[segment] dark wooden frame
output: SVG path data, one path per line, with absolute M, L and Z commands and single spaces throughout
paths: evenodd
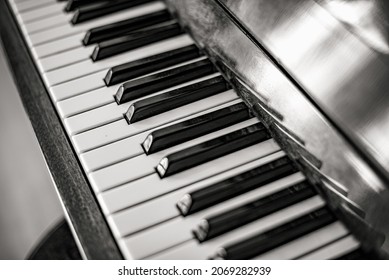
M 64 129 L 32 58 L 28 48 L 23 38 L 9 6 L 5 0 L 0 0 L 0 32 L 2 44 L 8 59 L 8 62 L 26 112 L 30 120 L 45 159 L 63 204 L 72 227 L 83 250 L 82 254 L 88 259 L 123 259 L 120 252 L 93 193 Z

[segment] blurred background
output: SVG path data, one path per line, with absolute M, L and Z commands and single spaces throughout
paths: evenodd
M 12 79 L 3 51 L 0 45 L 0 259 L 23 259 L 27 257 L 33 248 L 58 221 L 63 218 L 63 212 L 38 144 L 29 120 L 24 110 L 15 85 Z

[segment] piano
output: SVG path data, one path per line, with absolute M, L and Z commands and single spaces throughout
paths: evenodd
M 296 1 L 266 0 L 67 0 L 2 0 L 0 6 L 1 39 L 22 100 L 35 132 L 65 211 L 66 217 L 84 259 L 385 259 L 389 258 L 389 151 L 387 143 L 389 132 L 388 59 L 387 4 L 383 1 L 300 0 Z

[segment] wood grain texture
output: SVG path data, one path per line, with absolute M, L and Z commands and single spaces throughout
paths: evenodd
M 5 0 L 0 0 L 0 31 L 2 44 L 7 55 L 11 70 L 25 109 L 28 115 L 48 166 L 70 220 L 86 255 L 87 259 L 123 259 L 121 255 L 88 183 L 74 152 L 66 135 L 63 127 L 41 79 L 15 21 L 10 9 Z

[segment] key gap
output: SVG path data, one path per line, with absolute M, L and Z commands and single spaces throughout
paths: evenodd
M 90 108 L 85 110 L 81 112 L 73 113 L 65 117 L 65 119 L 68 118 L 76 116 L 81 114 L 84 113 L 91 111 L 95 109 L 97 109 L 111 104 L 113 103 L 117 104 L 116 103 L 114 99 L 113 100 L 112 102 L 108 102 L 103 104 L 98 104 L 100 105 L 92 108 Z M 88 93 L 83 93 L 86 94 Z
M 169 250 L 182 245 L 189 242 L 193 240 L 193 238 L 191 239 L 189 239 L 176 244 L 169 247 L 161 250 L 152 254 L 146 256 L 140 259 L 143 260 L 144 260 L 148 258 L 152 257 L 161 253 L 167 250 Z
M 178 217 L 180 216 L 178 215 L 173 217 L 172 217 L 168 219 L 166 219 L 155 224 L 151 225 L 139 230 L 133 232 L 129 234 L 123 235 L 122 238 L 126 238 L 132 236 L 130 235 L 134 235 L 146 230 L 150 229 L 154 227 L 162 224 L 166 222 L 171 221 L 177 218 Z M 114 214 L 113 212 L 111 215 Z
M 63 84 L 64 83 L 70 82 L 78 79 L 81 78 L 94 74 L 98 72 L 107 70 L 109 68 L 104 68 L 102 69 L 93 71 L 87 74 L 82 75 L 74 78 L 57 83 L 51 85 L 51 87 L 52 87 Z
M 17 9 L 18 14 L 20 14 L 20 15 L 26 12 L 32 11 L 36 9 L 40 8 L 48 4 L 46 3 L 48 2 L 43 2 L 45 3 L 42 3 L 36 6 L 32 7 L 30 7 L 26 9 L 19 11 L 21 10 Z
M 119 117 L 118 117 L 114 119 L 98 125 L 91 128 L 85 129 L 71 135 L 72 137 L 80 134 L 83 133 L 87 132 L 100 127 L 110 124 L 119 120 L 123 117 L 121 116 Z
M 52 53 L 45 55 L 42 56 L 37 58 L 37 60 L 39 60 L 50 57 L 51 56 L 52 56 L 65 52 L 76 49 L 81 47 L 83 46 L 76 46 L 66 49 L 62 50 Z
M 40 32 L 50 30 L 51 28 L 60 26 L 64 24 L 64 22 L 58 22 L 60 23 L 56 23 L 52 25 L 43 27 L 40 29 L 35 30 L 27 34 L 28 36 L 33 35 Z
M 50 39 L 46 41 L 40 42 L 34 45 L 32 45 L 32 47 L 36 47 L 44 44 L 49 43 L 56 41 L 59 41 L 57 40 L 62 39 L 73 36 L 74 35 L 79 33 L 76 31 L 73 32 L 75 33 L 69 33 L 52 39 Z
M 84 58 L 86 59 L 82 59 L 75 61 L 74 61 L 70 63 L 59 66 L 48 70 L 43 73 L 48 73 L 52 71 L 56 70 L 69 66 L 82 62 L 87 61 L 85 60 L 89 60 L 89 58 Z
M 113 213 L 118 213 L 126 210 L 144 203 L 161 197 L 182 189 L 194 184 L 196 184 L 204 180 L 206 180 L 215 176 L 221 175 L 222 173 L 227 172 L 231 170 L 250 163 L 260 159 L 271 155 L 280 151 L 281 149 L 278 150 L 270 153 L 262 157 L 259 157 L 250 161 L 232 167 L 219 172 L 207 177 L 194 181 L 182 186 L 170 191 L 164 193 L 153 197 L 142 201 L 132 205 L 116 211 Z M 124 185 L 128 183 L 124 183 L 106 190 L 102 191 L 102 193 L 113 189 L 116 188 L 124 186 Z M 157 172 L 153 172 L 153 173 L 143 177 L 132 180 L 130 181 L 132 182 L 154 174 Z
M 310 254 L 316 251 L 324 248 L 346 237 L 352 235 L 348 232 L 343 235 L 323 245 L 311 250 L 310 251 L 298 256 L 299 257 L 294 258 L 294 260 L 298 260 L 298 259 Z M 292 240 L 291 242 L 293 242 Z
M 85 94 L 98 89 L 104 88 L 106 86 L 99 86 L 101 87 L 93 88 L 89 89 L 80 93 L 78 93 L 74 95 L 65 97 L 66 98 L 56 100 L 55 102 L 58 103 L 56 102 L 67 100 L 74 97 L 84 94 Z M 51 85 L 50 88 L 52 87 Z
M 63 14 L 63 11 L 61 10 L 57 10 L 59 11 L 50 12 L 52 13 L 45 14 L 45 18 L 48 17 L 49 17 L 59 14 Z M 43 19 L 39 17 L 37 18 L 32 19 L 25 21 L 23 21 L 23 24 L 27 24 L 32 23 Z M 64 23 L 68 24 L 68 21 L 65 21 L 59 24 L 64 24 Z
M 124 185 L 140 179 L 142 179 L 148 176 L 154 175 L 156 173 L 155 171 L 144 175 L 131 180 L 125 182 L 120 184 L 106 189 L 100 192 L 102 193 L 106 191 L 112 190 L 113 189 Z
M 142 152 L 140 153 L 135 155 L 131 157 L 115 161 L 109 164 L 104 165 L 98 168 L 90 170 L 88 173 L 90 173 L 95 172 L 110 166 L 120 163 L 125 161 L 139 156 L 145 154 Z

